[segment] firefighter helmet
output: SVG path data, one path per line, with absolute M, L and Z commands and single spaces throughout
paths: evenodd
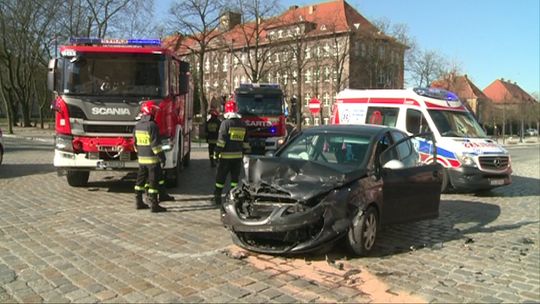
M 238 108 L 237 104 L 234 100 L 230 100 L 225 103 L 225 113 L 236 113 L 238 112 Z
M 154 101 L 150 100 L 145 102 L 141 105 L 141 113 L 144 115 L 155 116 L 159 108 Z

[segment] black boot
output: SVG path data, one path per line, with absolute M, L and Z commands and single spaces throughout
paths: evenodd
M 160 212 L 165 212 L 168 210 L 164 207 L 160 206 L 156 194 L 151 194 L 149 198 L 149 200 L 151 204 L 151 212 L 155 213 Z
M 175 201 L 175 198 L 167 193 L 163 188 L 159 193 L 159 202 L 170 201 Z
M 136 205 L 136 209 L 139 210 L 143 209 L 147 209 L 150 207 L 144 203 L 143 198 L 143 193 L 141 192 L 137 192 L 136 195 L 136 199 L 135 201 Z
M 215 162 L 213 158 L 210 158 L 211 166 L 212 167 L 216 167 L 216 166 Z
M 214 204 L 218 206 L 221 206 L 222 203 L 222 199 L 221 194 L 222 194 L 220 189 L 215 189 L 214 194 Z

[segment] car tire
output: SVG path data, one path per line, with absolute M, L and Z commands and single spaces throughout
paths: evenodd
M 70 186 L 75 187 L 83 187 L 87 185 L 89 177 L 90 172 L 88 171 L 67 171 L 67 181 Z
M 450 186 L 449 175 L 446 168 L 442 168 L 441 179 L 441 193 L 448 193 L 449 189 L 450 191 Z
M 0 144 L 0 164 L 2 164 L 4 151 L 3 152 L 3 148 Z
M 378 215 L 376 209 L 370 205 L 365 212 L 358 212 L 354 218 L 351 226 L 349 229 L 347 237 L 347 244 L 353 253 L 359 256 L 365 256 L 370 253 L 374 246 L 377 234 L 378 224 Z

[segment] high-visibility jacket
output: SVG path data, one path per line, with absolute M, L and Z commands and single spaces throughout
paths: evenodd
M 221 123 L 216 148 L 216 152 L 221 159 L 233 159 L 242 158 L 244 153 L 250 153 L 250 146 L 247 137 L 247 129 L 244 123 L 238 118 L 233 118 L 231 119 L 227 119 Z
M 136 123 L 134 130 L 134 141 L 135 149 L 138 154 L 138 160 L 139 164 L 147 165 L 152 164 L 157 164 L 164 160 L 164 154 L 159 137 L 158 127 L 150 115 L 143 115 L 141 119 Z
M 206 133 L 207 143 L 212 144 L 216 144 L 217 142 L 221 121 L 218 117 L 212 116 L 206 123 L 205 130 L 206 128 Z

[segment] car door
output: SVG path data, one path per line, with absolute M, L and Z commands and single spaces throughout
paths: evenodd
M 441 175 L 442 169 L 436 162 L 428 163 L 421 162 L 419 157 L 418 146 L 415 142 L 415 136 L 408 137 L 403 133 L 399 131 L 390 131 L 394 144 L 385 151 L 381 153 L 381 176 L 383 180 L 383 201 L 386 223 L 398 223 L 407 222 L 437 217 L 440 203 Z

